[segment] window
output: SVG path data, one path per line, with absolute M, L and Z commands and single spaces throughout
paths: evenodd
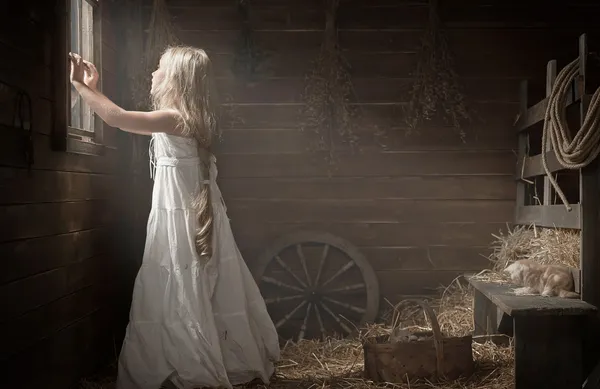
M 100 74 L 98 89 L 102 90 L 102 74 L 101 51 L 102 44 L 101 29 L 101 9 L 99 0 L 60 0 L 61 10 L 58 27 L 61 34 L 57 34 L 59 38 L 56 54 L 57 58 L 57 70 L 56 79 L 58 83 L 55 88 L 56 98 L 55 143 L 60 150 L 76 153 L 98 155 L 102 153 L 102 136 L 103 122 L 89 107 L 81 98 L 70 82 L 70 64 L 67 53 L 72 52 L 80 54 L 84 59 L 94 63 Z

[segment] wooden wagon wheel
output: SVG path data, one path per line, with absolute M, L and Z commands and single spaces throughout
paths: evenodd
M 281 337 L 299 339 L 322 337 L 331 334 L 349 335 L 359 326 L 375 319 L 379 308 L 379 285 L 374 271 L 362 253 L 348 241 L 326 232 L 302 231 L 283 236 L 271 244 L 259 258 L 253 273 L 265 300 L 269 312 Z M 350 280 L 354 275 L 357 280 Z

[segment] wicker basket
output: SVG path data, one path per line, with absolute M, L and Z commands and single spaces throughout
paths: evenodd
M 417 300 L 406 300 L 401 303 L 413 302 L 419 305 L 425 312 L 431 322 L 433 338 L 416 341 L 390 343 L 387 336 L 367 338 L 363 345 L 364 351 L 364 363 L 365 377 L 375 382 L 381 382 L 400 383 L 419 378 L 431 380 L 446 379 L 453 379 L 472 374 L 474 367 L 474 363 L 472 351 L 472 336 L 456 337 L 443 337 L 434 311 L 425 301 Z M 396 305 L 394 324 L 395 328 L 398 310 Z

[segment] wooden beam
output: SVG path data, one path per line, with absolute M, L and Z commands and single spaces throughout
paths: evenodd
M 553 60 L 548 62 L 547 66 L 546 81 L 546 95 L 548 99 L 550 98 L 555 82 L 557 74 L 557 60 Z M 552 191 L 553 189 L 549 178 L 548 175 L 544 176 L 543 191 L 543 205 L 552 205 Z M 545 145 L 542 145 L 543 153 L 547 153 L 552 151 L 552 144 L 549 136 Z M 552 128 L 552 124 L 548 123 L 549 130 Z
M 534 105 L 527 109 L 526 113 L 521 113 L 515 125 L 517 132 L 522 132 L 528 130 L 532 126 L 544 120 L 546 111 L 549 102 L 549 98 L 548 96 Z M 567 96 L 566 104 L 567 108 L 571 105 L 580 103 L 578 99 L 573 99 L 572 95 Z
M 546 173 L 543 166 L 542 158 L 542 154 L 537 154 L 537 155 L 521 158 L 517 162 L 517 166 L 515 176 L 516 180 L 525 179 L 545 175 Z M 553 149 L 547 152 L 547 164 L 548 168 L 551 173 L 563 170 L 565 169 L 559 162 Z
M 581 214 L 579 204 L 574 204 L 571 211 L 567 211 L 566 206 L 560 205 L 519 206 L 517 209 L 517 217 L 516 224 L 528 225 L 533 224 L 540 227 L 555 228 L 581 229 Z
M 516 200 L 515 219 L 517 218 L 518 207 L 525 206 L 525 202 L 527 191 L 526 183 L 522 180 L 521 169 L 518 169 L 516 178 L 517 180 L 516 186 L 517 186 Z M 527 158 L 529 134 L 526 132 L 520 132 L 518 135 L 518 141 L 517 168 L 521 165 L 525 164 L 526 158 Z M 521 116 L 526 115 L 528 103 L 528 83 L 526 79 L 521 83 L 519 92 L 520 108 L 520 112 Z
M 521 113 L 515 125 L 517 127 L 517 131 L 521 132 L 526 130 L 540 121 L 544 120 L 545 113 L 548 106 L 549 98 L 545 98 L 536 104 L 527 109 L 524 113 Z
M 600 266 L 598 242 L 600 238 L 600 207 L 598 199 L 598 194 L 600 190 L 600 165 L 597 159 L 581 170 L 580 183 L 580 195 L 581 207 L 585 213 L 582 221 L 581 248 L 581 269 L 582 273 L 581 294 L 584 301 L 596 306 L 600 306 L 600 288 L 598 282 L 600 275 Z M 585 94 L 586 57 L 588 51 L 585 33 L 580 38 L 579 46 L 580 56 L 580 75 L 576 93 L 581 96 Z M 580 113 L 580 121 L 583 125 L 589 106 L 589 100 L 584 98 Z

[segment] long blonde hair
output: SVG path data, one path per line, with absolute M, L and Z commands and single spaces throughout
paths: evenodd
M 218 134 L 217 120 L 215 110 L 216 98 L 212 70 L 212 63 L 204 50 L 187 46 L 167 47 L 161 58 L 164 65 L 164 78 L 151 94 L 153 109 L 176 109 L 181 115 L 179 129 L 183 136 L 196 138 L 199 149 L 210 150 L 214 136 Z M 212 257 L 213 213 L 210 186 L 203 183 L 197 195 L 192 201 L 197 213 L 198 225 L 195 238 L 196 250 L 200 257 Z M 206 169 L 208 175 L 211 169 Z

